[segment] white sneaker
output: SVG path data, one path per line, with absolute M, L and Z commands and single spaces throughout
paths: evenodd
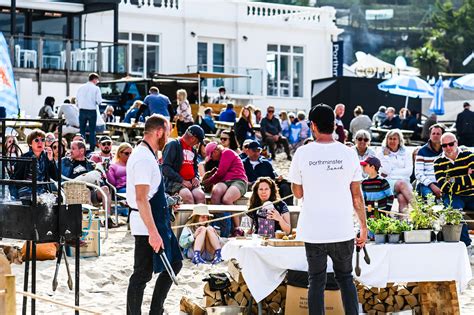
M 470 245 L 466 247 L 468 255 L 471 265 L 474 265 L 474 258 L 473 254 L 474 250 L 472 245 Z

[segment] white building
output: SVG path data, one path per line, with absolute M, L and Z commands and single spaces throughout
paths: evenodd
M 280 5 L 239 0 L 122 0 L 119 5 L 119 43 L 128 44 L 126 53 L 118 57 L 128 59 L 123 64 L 130 75 L 142 77 L 151 73 L 172 74 L 201 71 L 233 73 L 247 76 L 239 79 L 209 80 L 202 89 L 207 90 L 210 97 L 215 95 L 218 86 L 224 85 L 229 95 L 238 103 L 252 103 L 262 108 L 271 104 L 280 109 L 309 109 L 311 101 L 311 80 L 332 76 L 332 43 L 342 31 L 335 26 L 335 9 L 331 7 L 316 8 Z M 110 42 L 113 37 L 113 10 L 82 15 L 81 40 L 99 42 Z M 33 105 L 27 109 L 36 114 L 46 95 L 53 95 L 60 99 L 67 95 L 63 82 L 44 82 L 41 95 L 35 95 L 38 89 L 34 87 L 34 79 L 28 78 L 28 82 L 18 82 L 21 104 L 26 100 Z M 81 81 L 70 84 L 70 94 L 74 95 Z M 85 81 L 87 72 L 83 72 L 82 81 Z

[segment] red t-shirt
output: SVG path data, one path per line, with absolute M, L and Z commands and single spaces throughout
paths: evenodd
M 193 148 L 185 143 L 181 137 L 180 141 L 183 151 L 183 163 L 180 170 L 180 174 L 183 179 L 188 181 L 194 178 L 195 177 L 194 164 L 194 159 L 195 155 L 193 151 Z

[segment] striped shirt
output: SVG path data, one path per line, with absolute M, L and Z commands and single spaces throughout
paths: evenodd
M 432 183 L 436 183 L 436 177 L 434 171 L 434 162 L 437 158 L 441 156 L 442 150 L 440 147 L 440 151 L 435 151 L 431 145 L 429 140 L 428 143 L 421 147 L 416 156 L 415 163 L 415 175 L 417 182 L 423 185 L 428 186 Z
M 454 161 L 445 156 L 444 152 L 434 163 L 435 176 L 442 192 L 449 195 L 470 196 L 474 196 L 474 174 L 470 175 L 468 173 L 468 169 L 474 169 L 474 153 L 466 149 L 459 148 L 458 154 Z
M 374 178 L 370 178 L 363 180 L 361 184 L 366 207 L 370 206 L 374 207 L 376 200 L 378 204 L 378 209 L 390 211 L 392 207 L 394 197 L 388 181 L 378 176 Z

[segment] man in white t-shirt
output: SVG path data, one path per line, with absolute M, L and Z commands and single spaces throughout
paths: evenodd
M 311 129 L 315 137 L 316 141 L 297 149 L 290 168 L 288 181 L 292 182 L 292 190 L 296 198 L 304 198 L 302 209 L 298 220 L 297 233 L 297 238 L 305 243 L 306 254 L 308 262 L 309 286 L 308 297 L 309 315 L 324 314 L 324 293 L 326 281 L 327 255 L 332 258 L 336 279 L 340 288 L 346 315 L 358 314 L 357 292 L 353 282 L 352 271 L 352 262 L 355 233 L 353 223 L 353 214 L 354 208 L 360 223 L 360 237 L 356 238 L 355 242 L 358 247 L 364 247 L 367 236 L 366 217 L 360 183 L 362 176 L 359 160 L 354 150 L 333 139 L 333 134 L 335 126 L 335 116 L 333 111 L 329 106 L 321 104 L 312 108 L 309 117 L 311 124 Z
M 162 272 L 164 268 L 155 253 L 163 249 L 175 273 L 179 272 L 182 267 L 182 257 L 177 240 L 171 229 L 169 210 L 166 201 L 162 177 L 156 155 L 156 151 L 163 149 L 169 135 L 169 122 L 164 116 L 155 114 L 149 117 L 145 124 L 143 140 L 141 144 L 135 148 L 127 163 L 127 203 L 131 209 L 130 218 L 131 233 L 135 238 L 134 265 L 127 292 L 127 314 L 140 314 L 145 286 L 152 278 L 153 272 L 160 272 L 156 282 L 150 307 L 150 314 L 163 314 L 163 305 L 172 283 L 171 279 L 166 271 Z

